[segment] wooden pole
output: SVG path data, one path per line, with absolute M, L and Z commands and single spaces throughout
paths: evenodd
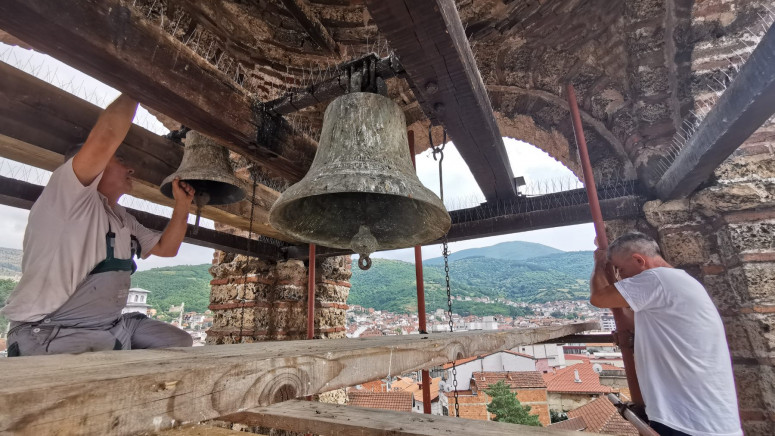
M 576 141 L 582 166 L 585 187 L 588 196 L 591 213 L 599 247 L 603 249 L 609 248 L 604 224 L 599 202 L 591 164 L 584 134 L 580 115 L 573 86 L 569 83 L 566 88 Z M 620 344 L 628 384 L 633 402 L 640 407 L 644 405 L 636 373 L 633 349 L 625 344 Z M 614 307 L 612 311 L 617 328 L 621 331 L 634 330 L 624 313 L 624 309 Z M 606 271 L 610 283 L 616 282 L 610 264 Z
M 418 309 L 418 328 L 420 334 L 427 334 L 427 327 L 426 312 L 424 292 L 424 284 L 422 258 L 422 247 L 419 245 L 414 247 Z M 428 370 L 422 370 L 421 374 L 423 405 L 423 413 L 427 414 L 431 414 L 431 404 L 430 392 L 431 378 Z M 408 140 L 413 166 L 416 168 L 414 136 L 414 131 L 408 130 Z

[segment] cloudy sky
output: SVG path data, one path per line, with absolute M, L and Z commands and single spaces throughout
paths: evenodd
M 118 95 L 117 91 L 47 56 L 0 43 L 0 60 L 22 69 L 63 89 L 100 106 L 104 107 Z M 569 186 L 578 187 L 578 180 L 561 164 L 534 146 L 517 140 L 506 138 L 505 142 L 514 176 L 525 176 L 530 194 Z M 593 242 L 594 230 L 591 224 L 586 224 L 450 243 L 450 251 L 486 246 L 506 241 L 521 241 L 536 242 L 567 251 L 594 249 Z M 451 142 L 444 150 L 444 182 L 445 202 L 449 208 L 471 207 L 483 201 L 483 196 L 467 167 Z M 21 249 L 29 211 L 0 205 L 0 247 Z M 140 270 L 169 265 L 211 263 L 213 250 L 188 244 L 183 244 L 178 256 L 172 259 L 153 258 L 137 263 Z M 23 166 L 0 157 L 0 175 L 17 178 L 34 183 L 46 184 L 48 172 Z M 438 165 L 428 150 L 416 158 L 418 175 L 423 184 L 438 194 Z M 121 203 L 126 206 L 168 216 L 170 209 L 132 198 L 124 198 Z M 141 108 L 138 112 L 135 123 L 160 134 L 167 132 L 153 117 Z M 373 256 L 413 262 L 413 249 L 406 249 L 377 253 Z M 423 247 L 423 257 L 427 259 L 440 256 L 441 250 L 439 246 Z M 212 227 L 212 222 L 203 219 L 205 227 Z

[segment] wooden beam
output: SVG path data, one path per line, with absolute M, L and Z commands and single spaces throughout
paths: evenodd
M 388 40 L 392 49 L 396 51 L 403 67 L 407 72 L 412 90 L 432 123 L 444 125 L 488 201 L 509 200 L 516 196 L 514 178 L 502 138 L 494 116 L 491 104 L 453 0 L 397 0 L 393 1 L 375 0 L 365 0 L 366 6 L 381 32 Z
M 0 156 L 29 165 L 52 171 L 63 163 L 63 155 L 70 146 L 84 141 L 102 111 L 99 107 L 6 64 L 0 63 L 0 127 Z M 181 146 L 136 125 L 132 125 L 120 149 L 131 163 L 135 170 L 134 177 L 136 181 L 132 195 L 156 203 L 172 207 L 174 201 L 160 194 L 159 187 L 164 178 L 176 170 L 182 158 L 183 150 Z M 247 199 L 235 204 L 203 207 L 203 217 L 240 229 L 248 230 L 251 204 Z M 255 233 L 279 239 L 289 239 L 269 225 L 268 210 L 280 194 L 262 185 L 256 191 L 253 229 Z M 242 186 L 249 196 L 253 188 L 246 183 Z
M 328 31 L 308 5 L 305 0 L 281 0 L 281 2 L 289 12 L 298 22 L 304 29 L 313 41 L 323 50 L 333 55 L 340 55 L 337 44 Z
M 664 201 L 688 196 L 702 183 L 710 177 L 715 169 L 775 113 L 775 26 L 772 26 L 766 33 L 734 79 L 702 122 L 656 185 L 657 195 Z
M 166 430 L 143 433 L 147 436 L 246 436 L 245 432 L 218 427 L 206 424 L 194 424 Z M 247 433 L 251 435 L 256 433 Z
M 430 334 L 356 339 L 335 339 L 320 341 L 287 341 L 151 350 L 114 351 L 66 355 L 19 357 L 0 360 L 0 433 L 37 434 L 127 434 L 168 428 L 177 423 L 197 422 L 280 401 L 354 385 L 387 376 L 439 365 L 453 360 L 534 343 L 598 328 L 597 321 L 557 326 L 494 332 Z
M 238 236 L 201 227 L 194 233 L 195 226 L 189 224 L 187 230 L 184 242 L 223 251 L 252 256 L 268 260 L 277 260 L 284 257 L 280 248 L 274 245 L 253 240 L 248 244 L 248 239 Z M 42 192 L 45 187 L 10 178 L 0 176 L 0 204 L 29 210 Z M 163 231 L 169 222 L 168 218 L 135 209 L 127 208 L 127 211 L 137 219 L 139 223 L 148 228 L 158 231 Z
M 611 332 L 606 334 L 578 334 L 555 338 L 547 341 L 543 341 L 542 343 L 556 344 L 577 343 L 587 344 L 592 343 L 613 343 L 613 338 Z
M 284 119 L 264 113 L 258 109 L 259 103 L 233 80 L 162 29 L 158 24 L 150 22 L 135 10 L 127 0 L 109 0 L 99 1 L 77 0 L 64 3 L 57 0 L 10 0 L 0 2 L 0 28 L 17 37 L 36 49 L 48 54 L 121 91 L 131 95 L 147 105 L 218 141 L 271 171 L 291 181 L 297 181 L 305 174 L 314 155 L 314 143 L 293 131 Z
M 458 435 L 496 436 L 509 435 L 540 436 L 578 436 L 579 432 L 564 430 L 557 430 L 491 421 L 464 419 L 448 416 L 422 415 L 414 413 L 296 400 L 292 400 L 281 403 L 253 409 L 222 417 L 223 420 L 249 426 L 273 428 L 294 432 L 330 435 L 387 436 L 441 436 Z
M 586 192 L 583 188 L 531 197 L 520 197 L 509 202 L 487 203 L 473 208 L 450 211 L 453 225 L 448 234 L 449 241 L 457 241 L 519 232 L 587 223 L 592 221 Z M 598 194 L 603 215 L 606 220 L 638 217 L 642 215 L 642 206 L 647 199 L 636 181 L 628 181 L 599 187 Z

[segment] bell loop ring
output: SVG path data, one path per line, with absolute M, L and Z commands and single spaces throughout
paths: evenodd
M 358 267 L 362 270 L 367 270 L 371 268 L 372 262 L 369 256 L 370 255 L 365 255 L 361 254 L 358 261 Z

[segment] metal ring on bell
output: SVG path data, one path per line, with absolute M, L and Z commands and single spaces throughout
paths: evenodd
M 369 256 L 370 255 L 365 255 L 361 254 L 359 257 L 358 263 L 358 267 L 362 270 L 367 270 L 371 268 L 372 262 Z

